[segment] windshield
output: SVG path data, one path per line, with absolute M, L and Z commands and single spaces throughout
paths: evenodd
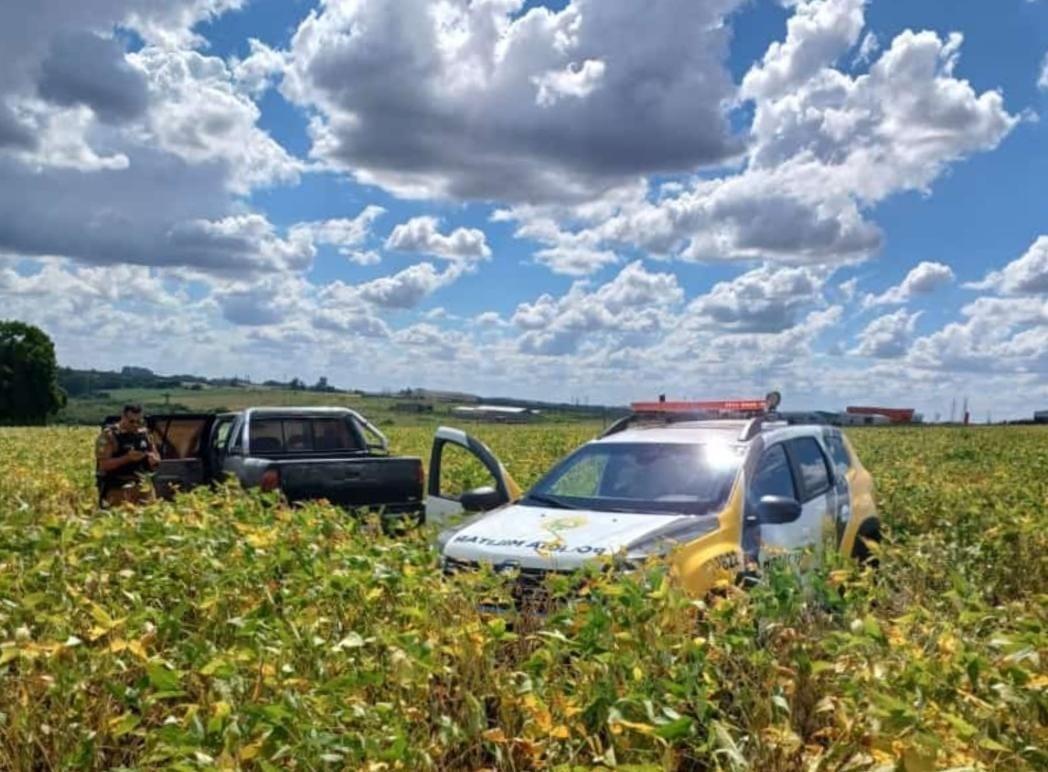
M 725 504 L 743 457 L 743 449 L 727 444 L 602 443 L 585 445 L 560 463 L 531 489 L 524 500 L 526 504 L 592 509 L 606 511 L 703 514 L 719 511 Z

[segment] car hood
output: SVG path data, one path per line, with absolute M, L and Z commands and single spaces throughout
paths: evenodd
M 672 543 L 688 541 L 718 528 L 716 515 L 692 515 L 606 512 L 590 510 L 567 510 L 521 505 L 511 505 L 482 516 L 449 535 L 444 543 L 443 554 L 448 559 L 471 562 L 489 562 L 495 565 L 514 564 L 520 567 L 551 570 L 573 570 L 587 561 L 613 555 L 622 550 L 648 554 L 667 550 Z

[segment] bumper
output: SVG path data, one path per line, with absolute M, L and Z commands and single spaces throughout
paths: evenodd
M 558 577 L 570 577 L 573 573 L 541 569 L 527 569 L 514 566 L 496 567 L 494 569 L 497 575 L 505 575 L 505 598 L 494 598 L 481 601 L 477 605 L 477 611 L 485 615 L 498 615 L 521 614 L 544 617 L 576 596 L 575 588 L 565 593 L 561 588 L 552 589 L 549 582 Z M 453 577 L 465 573 L 482 571 L 484 566 L 476 562 L 443 558 L 443 573 L 445 577 Z

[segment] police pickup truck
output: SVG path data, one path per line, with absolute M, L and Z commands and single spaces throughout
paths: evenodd
M 736 582 L 756 573 L 772 559 L 803 555 L 819 560 L 828 548 L 863 559 L 870 557 L 868 543 L 879 539 L 879 523 L 873 497 L 873 481 L 847 439 L 836 427 L 800 423 L 774 411 L 779 397 L 773 392 L 766 403 L 760 400 L 710 403 L 635 403 L 633 413 L 559 462 L 523 495 L 498 461 L 483 444 L 455 429 L 439 429 L 431 463 L 427 515 L 433 521 L 463 510 L 487 510 L 482 514 L 448 526 L 438 537 L 445 572 L 451 574 L 485 565 L 518 573 L 518 581 L 534 585 L 550 572 L 568 573 L 591 561 L 615 559 L 636 565 L 652 557 L 670 560 L 671 575 L 690 593 L 701 597 L 721 582 Z M 470 450 L 489 471 L 494 484 L 453 497 L 441 493 L 442 445 L 454 443 Z
M 269 491 L 279 490 L 289 502 L 323 499 L 344 507 L 379 508 L 386 514 L 422 514 L 424 469 L 420 458 L 390 456 L 387 438 L 360 414 L 350 409 L 327 407 L 266 408 L 224 413 L 152 415 L 146 419 L 162 459 L 153 479 L 158 495 L 169 498 L 178 490 L 185 490 L 233 476 L 245 487 L 257 487 Z

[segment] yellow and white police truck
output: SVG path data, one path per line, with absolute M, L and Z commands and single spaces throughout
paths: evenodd
M 835 426 L 791 423 L 789 415 L 776 412 L 779 397 L 775 392 L 765 400 L 634 403 L 632 414 L 561 460 L 529 490 L 522 493 L 510 474 L 485 445 L 460 430 L 443 427 L 436 434 L 428 481 L 427 520 L 448 524 L 437 540 L 448 573 L 488 564 L 499 570 L 510 568 L 533 577 L 576 570 L 586 562 L 610 559 L 638 563 L 657 556 L 669 559 L 672 576 L 691 594 L 703 596 L 723 581 L 734 582 L 773 559 L 800 553 L 819 559 L 831 548 L 864 560 L 870 557 L 868 543 L 881 537 L 872 479 L 844 434 Z M 441 465 L 447 446 L 457 445 L 477 457 L 491 475 L 493 484 L 454 496 L 442 492 Z M 452 524 L 450 516 L 471 511 L 482 513 Z

